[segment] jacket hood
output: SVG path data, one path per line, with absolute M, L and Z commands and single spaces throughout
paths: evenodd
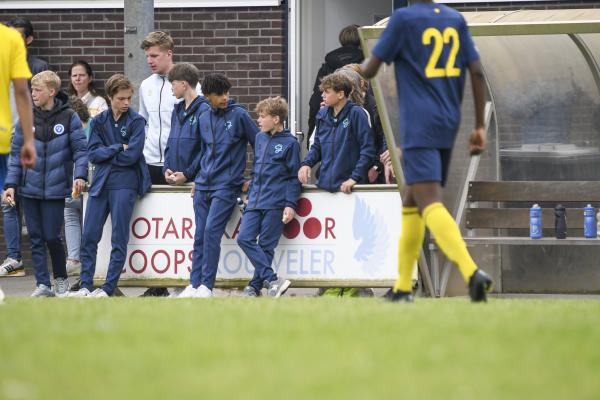
M 68 97 L 62 90 L 58 92 L 55 98 L 54 107 L 50 110 L 43 110 L 38 107 L 34 107 L 34 113 L 41 116 L 45 118 L 51 117 L 65 110 L 66 109 L 70 108 Z
M 245 109 L 241 104 L 236 103 L 236 101 L 232 99 L 229 99 L 226 107 L 224 110 L 217 108 L 211 107 L 213 113 L 217 114 L 220 112 L 227 112 L 232 110 L 236 108 L 240 108 Z
M 207 99 L 204 96 L 200 95 L 194 99 L 186 113 L 187 115 L 191 115 L 192 114 L 204 103 L 209 104 Z M 184 110 L 185 110 L 185 100 L 184 100 L 177 103 L 176 103 L 174 107 L 175 107 L 177 114 L 178 114 Z
M 330 120 L 332 124 L 337 126 L 350 112 L 351 110 L 356 104 L 349 100 L 347 102 L 337 116 L 334 119 L 333 112 L 333 107 L 323 107 L 319 112 L 317 116 L 318 119 L 325 119 Z
M 364 56 L 362 51 L 360 48 L 352 46 L 343 46 L 332 51 L 327 54 L 325 58 L 325 62 L 334 70 L 335 70 L 349 64 L 356 63 L 362 63 L 364 60 Z

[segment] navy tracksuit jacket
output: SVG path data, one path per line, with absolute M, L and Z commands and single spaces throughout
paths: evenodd
M 330 192 L 338 192 L 343 182 L 351 178 L 358 183 L 368 183 L 367 173 L 375 158 L 376 152 L 372 132 L 366 112 L 363 108 L 349 101 L 334 118 L 332 107 L 323 107 L 317 115 L 315 141 L 301 165 L 315 166 L 320 160 L 321 164 L 317 186 Z
M 111 242 L 112 246 L 106 281 L 101 288 L 110 296 L 116 288 L 126 257 L 129 234 L 129 224 L 137 196 L 142 196 L 149 190 L 151 185 L 149 173 L 143 155 L 145 136 L 145 120 L 131 108 L 115 122 L 110 108 L 95 117 L 91 122 L 92 126 L 88 146 L 89 159 L 95 166 L 92 184 L 90 188 L 84 222 L 81 255 L 82 266 L 81 273 L 81 287 L 92 290 L 96 262 L 97 248 L 107 216 L 111 214 L 112 228 Z M 124 150 L 123 144 L 128 144 L 128 148 Z
M 61 236 L 61 231 L 64 224 L 64 199 L 72 194 L 73 177 L 87 179 L 87 165 L 86 140 L 79 117 L 69 106 L 67 96 L 59 91 L 52 110 L 43 110 L 38 107 L 33 107 L 35 133 L 34 142 L 37 154 L 37 159 L 34 168 L 24 170 L 20 163 L 20 152 L 23 142 L 23 136 L 21 126 L 17 124 L 11 147 L 11 153 L 5 187 L 16 188 L 24 211 L 30 239 L 33 263 L 37 285 L 42 284 L 51 287 L 50 278 L 48 273 L 46 245 L 51 258 L 54 278 L 66 278 L 66 258 Z
M 277 280 L 277 275 L 271 267 L 275 249 L 283 231 L 284 225 L 282 221 L 284 207 L 295 208 L 301 191 L 301 185 L 298 179 L 298 171 L 300 164 L 300 146 L 295 137 L 286 131 L 272 135 L 265 133 L 259 133 L 256 137 L 254 153 L 254 161 L 251 184 L 248 197 L 248 204 L 244 213 L 237 242 L 251 262 L 255 269 L 254 275 L 249 284 L 259 293 L 264 283 Z
M 165 159 L 163 167 L 163 175 L 167 169 L 176 172 L 182 172 L 185 176 L 188 182 L 194 181 L 200 166 L 201 146 L 200 126 L 199 121 L 201 114 L 210 109 L 208 101 L 202 96 L 197 96 L 187 109 L 185 109 L 185 101 L 181 101 L 175 105 L 172 115 L 171 124 L 171 128 L 165 151 Z
M 221 240 L 228 220 L 235 206 L 244 180 L 243 173 L 246 167 L 246 153 L 248 142 L 254 147 L 255 137 L 259 130 L 245 109 L 231 100 L 225 110 L 212 108 L 200 115 L 200 128 L 202 143 L 199 170 L 195 179 L 194 207 L 196 228 L 194 239 L 194 248 L 190 278 L 191 285 L 196 288 L 202 285 L 213 289 L 219 261 Z

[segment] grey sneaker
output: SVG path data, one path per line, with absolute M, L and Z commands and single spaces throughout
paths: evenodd
M 59 297 L 65 297 L 68 295 L 70 288 L 70 284 L 68 280 L 68 278 L 58 278 L 56 279 L 55 280 L 54 291 L 56 296 Z
M 7 257 L 0 266 L 0 276 L 20 277 L 25 276 L 25 271 L 23 266 L 22 261 Z
M 246 286 L 243 290 L 242 293 L 242 297 L 258 297 L 261 295 L 254 287 L 250 286 Z
M 278 298 L 285 293 L 290 286 L 291 285 L 291 281 L 282 278 L 278 278 L 277 280 L 268 283 L 267 293 L 269 297 Z
M 43 284 L 39 284 L 31 295 L 31 297 L 54 297 L 55 293 L 47 286 Z
M 76 260 L 67 260 L 66 265 L 67 275 L 70 276 L 79 276 L 80 274 L 81 266 L 81 262 Z

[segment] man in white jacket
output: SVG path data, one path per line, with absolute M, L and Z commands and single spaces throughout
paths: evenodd
M 168 74 L 174 66 L 173 59 L 174 42 L 170 35 L 162 31 L 157 31 L 149 33 L 142 43 L 141 48 L 145 51 L 146 60 L 153 74 L 141 82 L 139 94 L 140 103 L 139 112 L 146 120 L 146 138 L 143 153 L 150 172 L 152 185 L 167 185 L 163 171 L 163 166 L 165 158 L 165 151 L 171 128 L 171 118 L 175 104 L 179 102 L 172 93 L 171 84 L 168 79 Z M 166 288 L 149 288 L 143 296 L 167 296 L 168 292 Z M 196 91 L 201 94 L 199 84 Z
M 173 56 L 174 42 L 170 35 L 161 31 L 150 32 L 141 44 L 141 48 L 144 50 L 147 62 L 153 74 L 141 82 L 139 96 L 140 102 L 139 113 L 147 120 L 146 131 L 146 139 L 143 153 L 150 172 L 152 184 L 167 184 L 162 171 L 165 149 L 170 131 L 171 117 L 174 106 L 178 101 L 172 94 L 171 85 L 167 76 L 173 65 Z

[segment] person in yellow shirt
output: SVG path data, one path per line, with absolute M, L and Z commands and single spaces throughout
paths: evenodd
M 33 142 L 32 117 L 32 104 L 28 84 L 31 74 L 27 63 L 25 46 L 19 32 L 0 23 L 0 35 L 3 39 L 3 44 L 0 48 L 0 158 L 4 159 L 0 162 L 5 167 L 0 166 L 0 180 L 3 188 L 6 171 L 6 159 L 10 150 L 12 127 L 12 121 L 9 100 L 9 88 L 11 80 L 13 84 L 17 111 L 24 136 L 24 142 L 21 152 L 21 162 L 24 168 L 31 168 L 35 164 L 36 154 Z
M 0 189 L 3 189 L 7 172 L 8 153 L 10 152 L 11 138 L 13 129 L 10 102 L 10 85 L 12 81 L 17 113 L 19 117 L 19 123 L 23 132 L 24 141 L 21 149 L 20 158 L 21 163 L 24 168 L 32 168 L 36 161 L 36 152 L 34 147 L 32 102 L 28 84 L 31 74 L 28 66 L 26 49 L 21 33 L 0 23 L 0 37 L 4 40 L 0 50 Z M 0 277 L 11 273 L 6 268 L 1 268 Z

